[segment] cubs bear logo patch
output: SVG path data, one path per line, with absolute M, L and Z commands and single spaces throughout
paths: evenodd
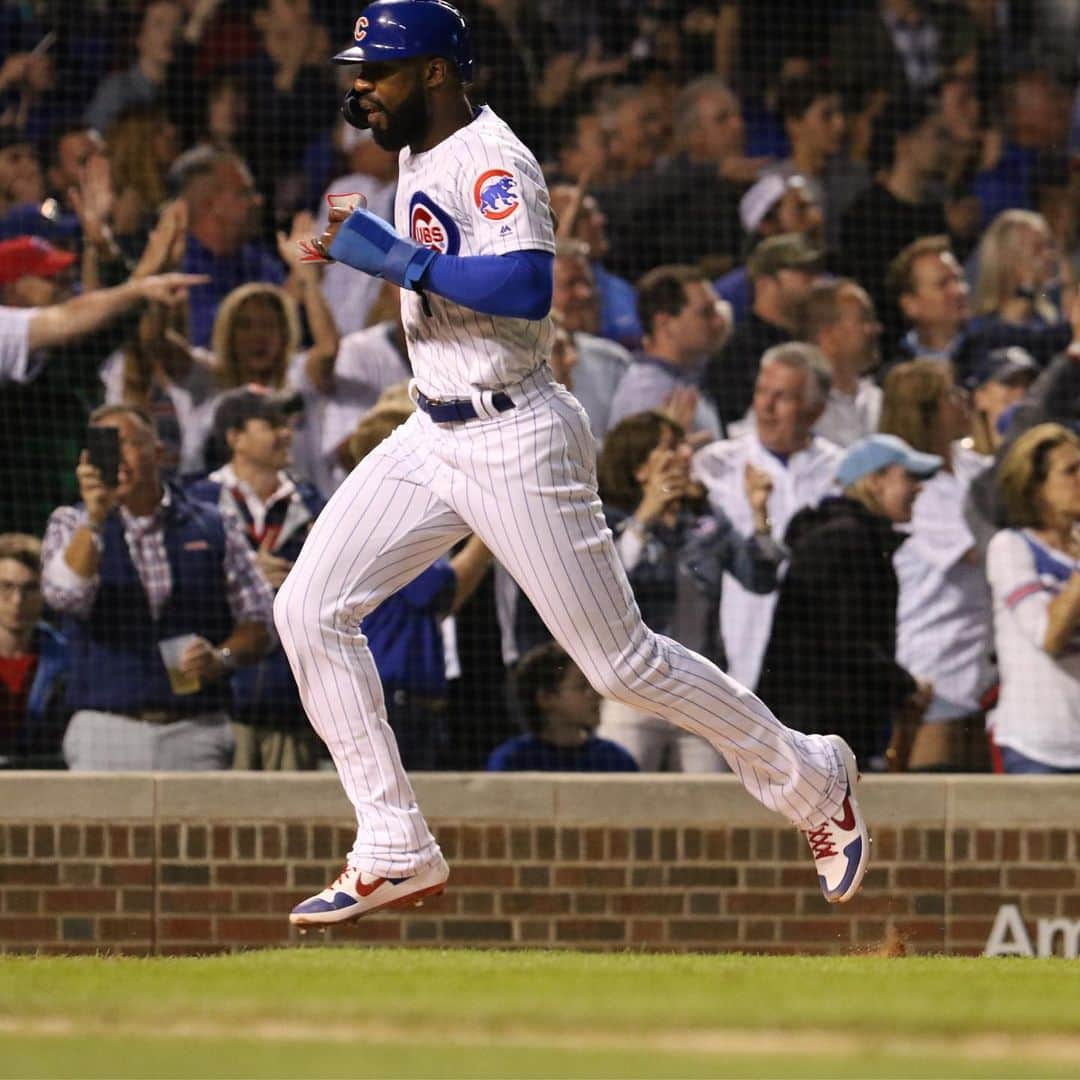
M 481 174 L 474 186 L 474 201 L 482 216 L 489 221 L 498 221 L 508 217 L 519 207 L 520 199 L 517 191 L 518 181 L 511 172 L 503 169 L 491 169 Z

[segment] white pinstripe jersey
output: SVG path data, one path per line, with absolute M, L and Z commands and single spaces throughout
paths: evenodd
M 446 255 L 498 255 L 524 250 L 555 251 L 555 242 L 547 189 L 538 161 L 504 122 L 487 106 L 480 108 L 474 120 L 426 152 L 414 155 L 407 146 L 401 153 L 394 219 L 398 232 Z M 432 316 L 425 315 L 418 293 L 401 290 L 402 316 L 414 374 L 421 391 L 433 398 L 467 398 L 473 389 L 496 389 L 519 382 L 549 358 L 552 333 L 551 318 L 538 321 L 483 315 L 428 292 Z

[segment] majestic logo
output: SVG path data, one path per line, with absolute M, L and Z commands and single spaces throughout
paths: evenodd
M 508 217 L 518 208 L 520 200 L 516 190 L 518 183 L 512 173 L 502 169 L 494 169 L 484 172 L 477 180 L 474 187 L 474 201 L 482 216 L 489 221 L 498 221 Z
M 409 234 L 413 241 L 442 254 L 456 255 L 460 247 L 460 235 L 456 225 L 449 216 L 422 192 L 418 192 L 413 195 L 410 203 L 409 224 Z
M 369 20 L 365 15 L 360 15 L 357 20 L 354 29 L 354 39 L 358 42 L 362 41 L 366 37 Z

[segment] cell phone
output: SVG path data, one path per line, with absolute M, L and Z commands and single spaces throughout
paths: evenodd
M 115 488 L 118 483 L 118 472 L 120 460 L 120 446 L 119 431 L 116 427 L 95 425 L 87 428 L 86 447 L 90 464 L 96 467 L 101 473 L 102 482 L 109 488 Z

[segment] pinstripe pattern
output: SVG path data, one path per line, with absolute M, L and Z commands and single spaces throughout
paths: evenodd
M 801 827 L 812 827 L 839 813 L 847 784 L 836 754 L 824 739 L 785 729 L 756 697 L 705 659 L 645 627 L 601 511 L 596 484 L 594 440 L 582 406 L 554 380 L 546 363 L 551 322 L 490 318 L 430 295 L 432 317 L 422 315 L 417 294 L 402 291 L 403 313 L 417 387 L 430 397 L 479 397 L 482 390 L 503 389 L 514 399 L 515 409 L 465 423 L 436 424 L 419 412 L 367 457 L 340 487 L 318 520 L 276 601 L 274 617 L 312 724 L 327 744 L 358 819 L 357 841 L 348 858 L 350 865 L 380 876 L 408 876 L 434 859 L 437 848 L 418 808 L 389 727 L 378 676 L 360 626 L 365 615 L 471 530 L 478 535 L 518 582 L 552 632 L 600 693 L 639 711 L 663 718 L 705 738 L 723 753 L 751 795 Z M 397 208 L 397 228 L 407 230 L 410 199 L 419 190 L 459 230 L 461 255 L 553 247 L 546 189 L 534 158 L 487 108 L 471 123 L 416 159 L 402 151 Z M 517 176 L 520 201 L 509 235 L 473 206 L 476 179 L 495 167 Z
M 496 255 L 519 250 L 555 251 L 554 237 L 547 191 L 537 160 L 490 108 L 483 107 L 475 120 L 430 150 L 413 156 L 407 147 L 401 152 L 394 224 L 402 235 L 411 235 L 410 202 L 419 190 L 453 220 L 460 234 L 460 255 Z M 553 329 L 550 318 L 534 322 L 480 314 L 428 293 L 432 316 L 424 315 L 418 294 L 403 290 L 401 299 L 403 319 L 413 370 L 421 390 L 432 399 L 468 396 L 469 388 L 496 389 L 519 382 L 548 356 Z M 474 188 L 478 176 L 497 167 L 513 173 L 520 203 L 508 218 L 488 222 L 475 205 Z
M 700 656 L 645 628 L 604 520 L 596 491 L 591 436 L 583 409 L 544 369 L 512 390 L 518 407 L 494 419 L 438 426 L 419 413 L 353 471 L 322 514 L 276 601 L 278 629 L 295 671 L 308 715 L 331 751 L 348 796 L 357 809 L 359 832 L 349 863 L 382 875 L 408 874 L 432 859 L 435 846 L 417 807 L 388 726 L 377 674 L 358 624 L 365 614 L 471 529 L 480 536 L 520 584 L 544 620 L 599 692 L 635 709 L 664 718 L 708 740 L 722 752 L 752 796 L 803 827 L 839 812 L 842 789 L 835 756 L 821 737 L 791 732 L 751 693 Z

